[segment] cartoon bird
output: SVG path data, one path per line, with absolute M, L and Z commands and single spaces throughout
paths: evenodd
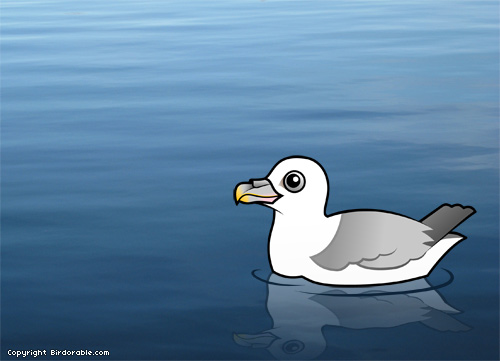
M 368 285 L 396 283 L 427 276 L 443 256 L 466 236 L 450 232 L 474 213 L 475 208 L 444 204 L 419 221 L 391 212 L 376 210 L 352 210 L 327 216 L 325 212 L 329 189 L 328 179 L 325 171 L 320 164 L 311 158 L 295 156 L 282 159 L 271 170 L 265 179 L 254 179 L 236 186 L 234 193 L 236 203 L 257 203 L 274 209 L 274 219 L 269 238 L 269 257 L 272 269 L 277 274 L 288 277 L 302 277 L 318 283 L 334 285 Z

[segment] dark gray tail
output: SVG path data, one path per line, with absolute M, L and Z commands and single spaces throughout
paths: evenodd
M 426 232 L 429 236 L 437 242 L 444 237 L 460 224 L 476 212 L 474 208 L 469 206 L 464 207 L 464 206 L 457 204 L 452 206 L 448 204 L 444 204 L 422 219 L 423 220 L 419 221 L 432 229 Z

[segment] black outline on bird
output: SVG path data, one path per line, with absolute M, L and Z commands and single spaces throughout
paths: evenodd
M 255 179 L 240 183 L 234 189 L 234 199 L 236 203 L 259 204 L 274 209 L 273 223 L 269 236 L 269 260 L 274 273 L 287 277 L 302 277 L 319 284 L 354 286 L 397 283 L 428 276 L 437 264 L 452 248 L 467 237 L 452 231 L 477 211 L 469 206 L 443 204 L 419 221 L 393 212 L 370 209 L 357 209 L 326 215 L 326 208 L 329 192 L 328 177 L 323 167 L 314 159 L 301 156 L 290 156 L 279 161 L 265 178 Z

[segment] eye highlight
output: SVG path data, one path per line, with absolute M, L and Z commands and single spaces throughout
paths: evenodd
M 304 188 L 305 184 L 305 178 L 301 172 L 297 171 L 289 171 L 291 172 L 287 173 L 283 179 L 283 184 L 286 190 L 290 192 L 295 193 L 299 192 Z

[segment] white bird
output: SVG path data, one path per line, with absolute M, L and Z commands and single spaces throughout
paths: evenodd
M 419 221 L 394 213 L 377 210 L 352 210 L 327 216 L 325 212 L 329 189 L 326 172 L 320 164 L 311 158 L 295 156 L 282 159 L 271 170 L 265 179 L 254 179 L 236 186 L 234 194 L 236 203 L 257 203 L 274 209 L 274 219 L 269 238 L 269 259 L 273 272 L 286 277 L 303 277 L 317 283 L 333 285 L 371 285 L 401 282 L 427 276 L 439 261 L 451 248 L 467 237 L 451 231 L 475 212 L 474 208 L 444 204 Z

